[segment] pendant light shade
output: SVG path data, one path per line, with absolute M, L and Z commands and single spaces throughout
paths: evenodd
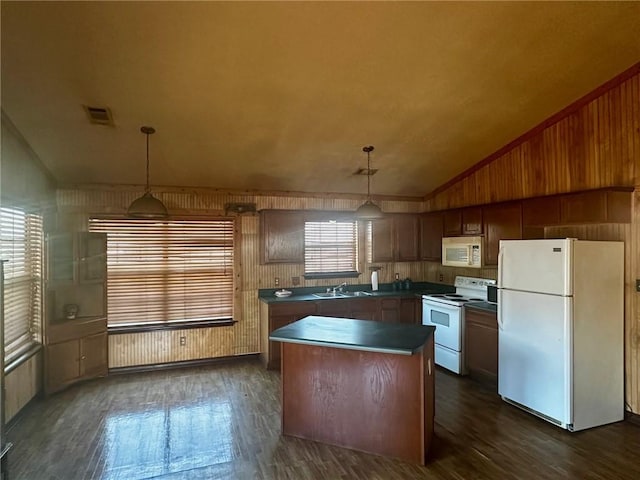
M 127 211 L 127 215 L 134 218 L 153 219 L 161 219 L 169 217 L 167 209 L 163 203 L 152 195 L 150 191 L 149 180 L 149 135 L 155 133 L 154 127 L 143 126 L 140 131 L 146 135 L 146 185 L 144 195 L 132 202 Z
M 363 151 L 367 153 L 367 200 L 356 210 L 355 215 L 358 220 L 373 220 L 383 218 L 384 215 L 379 206 L 374 203 L 371 199 L 370 192 L 370 179 L 371 175 L 370 160 L 370 152 L 374 150 L 374 146 L 363 146 Z

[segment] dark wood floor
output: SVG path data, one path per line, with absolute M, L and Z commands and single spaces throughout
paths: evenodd
M 235 362 L 186 369 L 112 376 L 80 385 L 30 405 L 9 430 L 8 436 L 14 447 L 9 460 L 11 479 L 46 480 L 102 479 L 117 480 L 160 479 L 356 479 L 379 480 L 410 479 L 640 479 L 640 427 L 628 421 L 577 433 L 566 432 L 504 403 L 493 393 L 470 380 L 438 371 L 436 379 L 436 435 L 430 463 L 425 467 L 280 435 L 279 373 L 265 371 L 255 360 L 240 360 Z

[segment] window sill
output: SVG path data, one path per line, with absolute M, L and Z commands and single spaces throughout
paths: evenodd
M 154 331 L 175 330 L 181 330 L 201 328 L 222 327 L 235 325 L 237 322 L 231 318 L 227 319 L 195 321 L 187 322 L 165 323 L 159 324 L 143 324 L 120 326 L 116 325 L 107 327 L 108 334 L 116 334 L 139 333 Z
M 350 278 L 358 278 L 361 274 L 355 270 L 351 272 L 330 272 L 306 273 L 303 275 L 305 279 L 317 279 Z
M 42 350 L 43 346 L 40 344 L 38 344 L 31 347 L 31 348 L 10 361 L 6 363 L 4 370 L 4 374 L 7 375 Z

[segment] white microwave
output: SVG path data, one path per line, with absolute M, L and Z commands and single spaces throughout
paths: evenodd
M 472 268 L 481 268 L 483 264 L 483 237 L 479 236 L 467 236 L 465 237 L 444 237 L 442 240 L 442 265 Z

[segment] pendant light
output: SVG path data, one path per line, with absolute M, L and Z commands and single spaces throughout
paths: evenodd
M 152 195 L 150 191 L 149 180 L 149 135 L 155 133 L 155 128 L 148 126 L 142 126 L 140 130 L 146 137 L 146 185 L 144 195 L 133 201 L 127 211 L 127 215 L 134 218 L 153 219 L 161 219 L 169 217 L 167 209 L 163 203 Z
M 374 146 L 363 146 L 363 151 L 367 153 L 367 200 L 355 211 L 357 220 L 371 220 L 383 218 L 384 215 L 379 206 L 372 202 L 370 192 L 370 179 L 371 175 L 370 160 L 370 153 L 374 150 Z

